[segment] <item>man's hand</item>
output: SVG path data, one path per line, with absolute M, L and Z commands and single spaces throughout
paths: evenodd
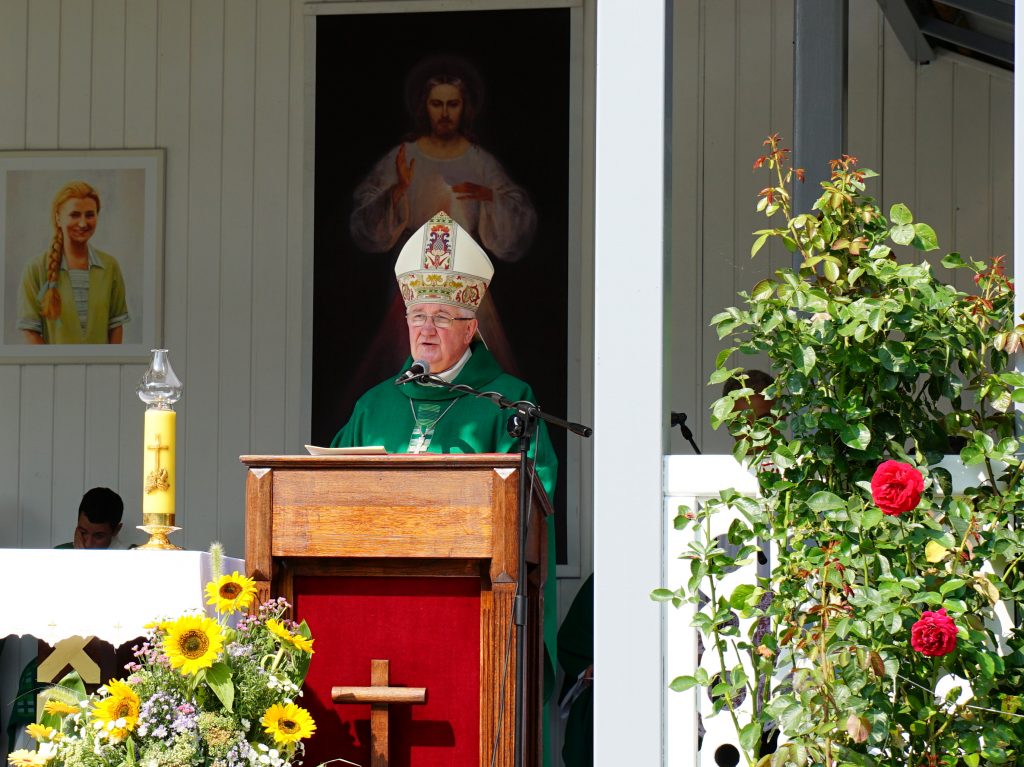
M 397 182 L 391 189 L 392 204 L 397 204 L 411 184 L 414 175 L 415 157 L 406 164 L 406 157 L 405 144 L 401 144 L 396 155 L 396 166 Z
M 467 181 L 452 186 L 452 190 L 456 193 L 456 198 L 460 200 L 474 200 L 482 202 L 488 202 L 493 201 L 493 192 L 491 188 Z

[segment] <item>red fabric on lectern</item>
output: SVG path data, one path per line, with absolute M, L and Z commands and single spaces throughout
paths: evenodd
M 308 742 L 304 764 L 314 766 L 337 756 L 364 765 L 370 765 L 369 734 L 370 705 L 334 704 L 331 700 L 332 686 L 370 686 L 371 659 L 390 660 L 390 686 L 426 687 L 426 704 L 392 706 L 389 710 L 390 763 L 392 767 L 479 767 L 480 581 L 473 577 L 297 577 L 293 583 L 296 620 L 307 620 L 315 640 L 315 649 L 300 704 L 309 709 L 317 724 L 317 731 Z

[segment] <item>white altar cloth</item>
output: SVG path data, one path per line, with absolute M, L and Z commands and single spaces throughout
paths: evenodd
M 96 636 L 116 647 L 145 633 L 143 626 L 159 618 L 173 618 L 187 612 L 207 610 L 212 617 L 214 608 L 205 606 L 204 585 L 211 580 L 210 556 L 208 552 L 187 551 L 0 549 L 0 582 L 7 584 L 5 603 L 0 611 L 0 637 L 11 635 L 32 635 L 50 644 L 72 636 Z M 223 568 L 226 573 L 245 571 L 244 559 L 223 557 Z

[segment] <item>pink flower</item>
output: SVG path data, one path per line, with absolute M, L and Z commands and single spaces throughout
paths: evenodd
M 871 480 L 871 486 L 873 501 L 886 515 L 897 516 L 913 509 L 919 504 L 924 486 L 924 479 L 919 470 L 908 464 L 889 459 L 878 466 Z
M 911 645 L 914 650 L 928 656 L 943 656 L 953 651 L 956 647 L 957 635 L 957 629 L 955 623 L 946 613 L 946 608 L 935 611 L 924 611 L 921 618 L 911 628 Z

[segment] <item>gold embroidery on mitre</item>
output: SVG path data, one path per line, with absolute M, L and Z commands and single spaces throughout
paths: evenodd
M 469 275 L 458 273 L 439 274 L 434 272 L 409 272 L 397 277 L 403 299 L 407 304 L 412 303 L 448 303 L 473 309 L 477 309 L 488 286 L 488 281 Z

